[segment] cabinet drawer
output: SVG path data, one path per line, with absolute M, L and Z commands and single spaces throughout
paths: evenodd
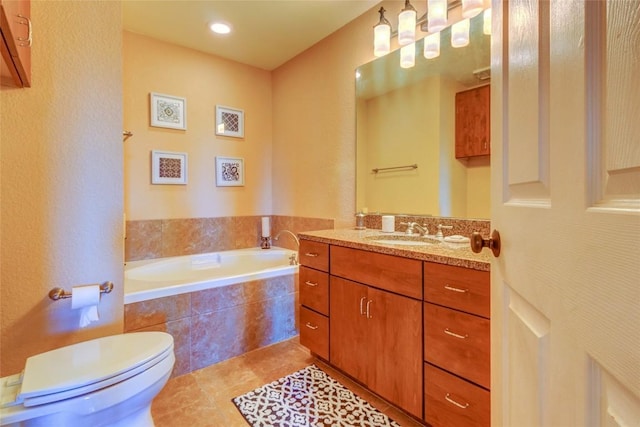
M 328 318 L 304 307 L 300 307 L 300 343 L 321 358 L 327 360 L 329 359 L 329 323 Z
M 300 240 L 299 257 L 299 261 L 301 265 L 328 272 L 329 268 L 329 244 L 305 240 Z
M 482 427 L 490 425 L 490 392 L 465 381 L 425 362 L 425 421 L 433 426 L 444 427 L 448 426 L 455 427 L 464 427 L 469 426 Z
M 323 272 L 306 267 L 300 265 L 299 270 L 299 287 L 300 303 L 305 306 L 313 310 L 328 316 L 329 314 L 329 286 L 328 273 Z
M 417 299 L 422 299 L 422 268 L 421 261 L 389 255 L 336 246 L 331 247 L 331 274 Z
M 476 383 L 490 389 L 490 320 L 428 303 L 424 303 L 424 348 L 425 360 Z
M 488 318 L 490 317 L 490 272 L 470 269 L 434 263 L 424 262 L 424 300 L 430 302 Z

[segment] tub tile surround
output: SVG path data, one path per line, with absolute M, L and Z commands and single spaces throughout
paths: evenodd
M 143 220 L 126 221 L 125 261 L 133 261 L 239 249 L 261 246 L 261 216 L 236 216 L 228 217 Z M 305 231 L 334 228 L 334 219 L 309 218 L 272 215 L 271 220 L 272 237 L 282 230 L 286 229 L 296 234 Z M 272 241 L 272 244 L 292 250 L 297 250 L 296 244 L 290 236 L 282 235 L 278 242 Z
M 176 364 L 172 374 L 173 378 L 268 345 L 282 341 L 297 335 L 297 308 L 298 304 L 297 275 L 287 275 L 261 280 L 253 281 L 222 287 L 135 303 L 125 305 L 125 332 L 144 331 L 165 331 L 174 336 L 174 349 L 176 356 Z

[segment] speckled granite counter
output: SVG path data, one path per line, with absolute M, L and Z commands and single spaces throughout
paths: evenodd
M 374 252 L 439 263 L 485 271 L 490 271 L 491 251 L 485 250 L 478 254 L 472 252 L 469 243 L 451 243 L 440 241 L 436 243 L 433 236 L 428 236 L 424 241 L 434 241 L 434 243 L 419 246 L 409 245 L 397 245 L 377 243 L 371 239 L 378 235 L 382 239 L 387 239 L 391 236 L 404 236 L 402 232 L 390 233 L 383 233 L 378 229 L 359 230 L 349 229 L 306 231 L 299 234 L 300 239 L 365 250 Z

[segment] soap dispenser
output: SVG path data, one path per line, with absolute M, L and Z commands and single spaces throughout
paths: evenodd
M 356 216 L 356 224 L 355 229 L 358 230 L 365 230 L 366 228 L 364 224 L 365 216 L 366 216 L 362 211 L 357 213 L 356 212 L 355 218 Z

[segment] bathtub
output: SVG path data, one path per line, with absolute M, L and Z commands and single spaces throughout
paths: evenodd
M 291 265 L 291 257 L 296 254 L 294 251 L 276 247 L 269 249 L 258 248 L 253 248 L 139 261 L 127 262 L 125 268 L 124 303 L 128 304 L 235 284 L 297 273 L 298 265 Z

